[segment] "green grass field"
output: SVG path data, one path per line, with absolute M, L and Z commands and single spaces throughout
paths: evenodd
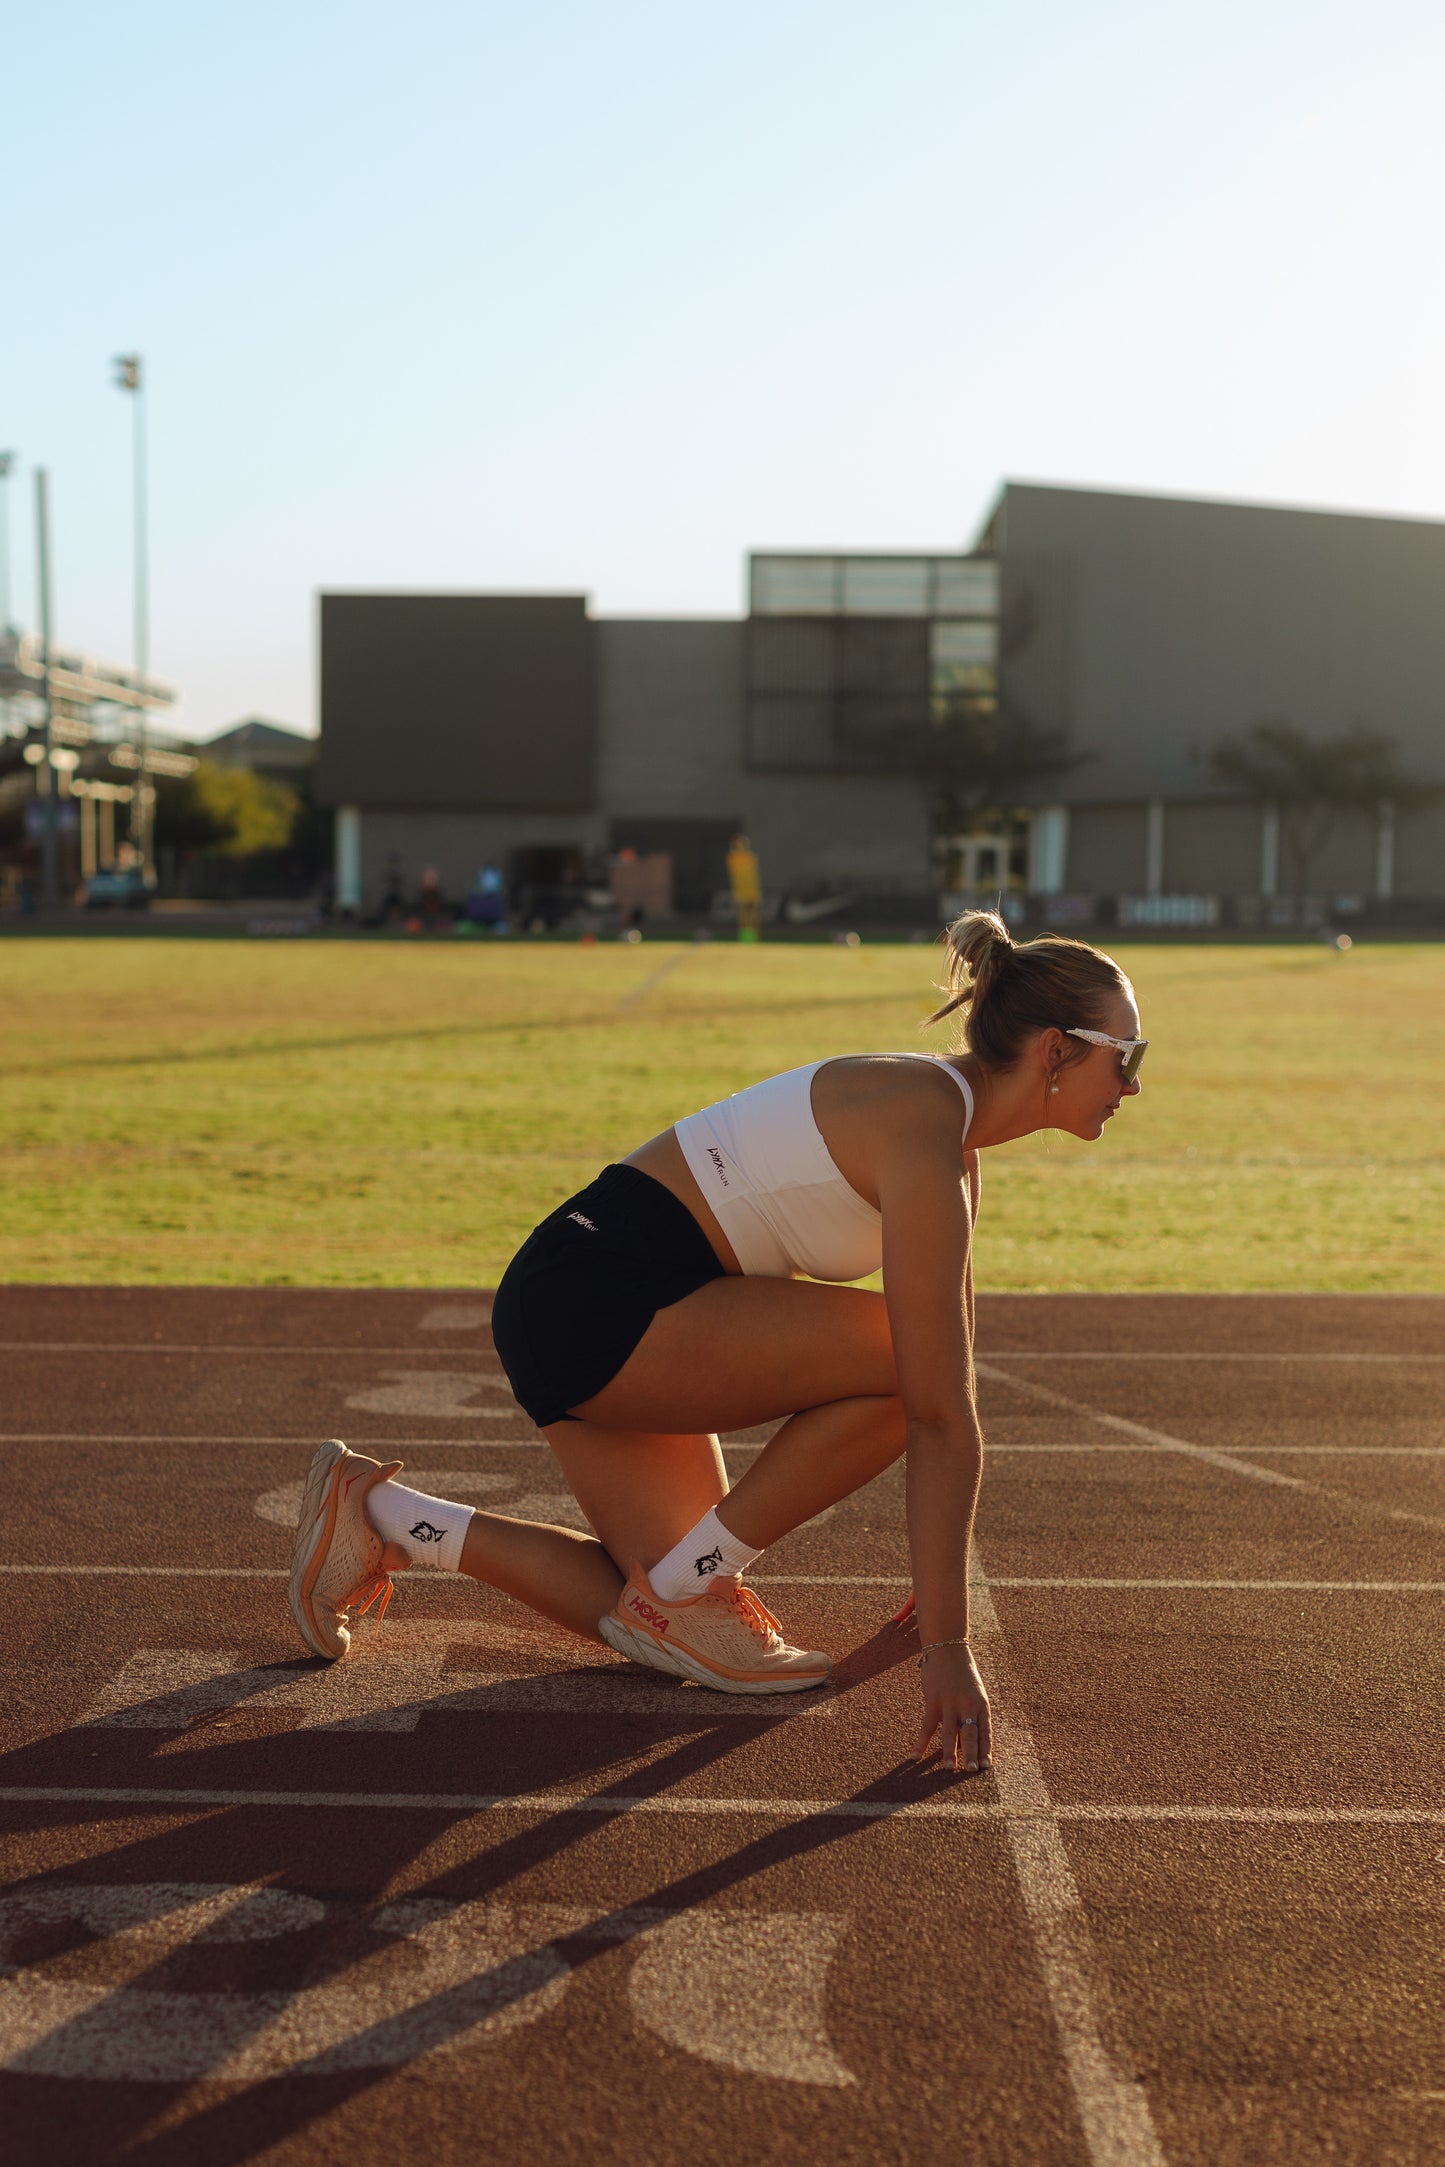
M 708 1100 L 789 1065 L 843 1051 L 942 1044 L 944 1034 L 918 1035 L 940 956 L 925 946 L 521 945 L 38 939 L 0 944 L 5 1164 L 0 1281 L 491 1285 L 533 1221 L 611 1158 Z M 1042 1136 L 988 1154 L 977 1269 L 983 1289 L 1426 1289 L 1440 1286 L 1445 1199 L 1439 1105 L 1445 1066 L 1445 946 L 1120 947 L 1153 1042 L 1142 1094 L 1094 1146 Z

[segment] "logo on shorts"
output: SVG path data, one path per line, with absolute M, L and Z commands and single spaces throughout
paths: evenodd
M 580 1212 L 574 1211 L 567 1214 L 568 1219 L 578 1224 L 588 1231 L 596 1232 L 598 1230 L 594 1222 Z
M 417 1522 L 409 1531 L 412 1538 L 422 1544 L 439 1543 L 444 1540 L 445 1532 L 424 1519 Z
M 719 1545 L 710 1552 L 697 1557 L 694 1562 L 696 1574 L 701 1577 L 707 1577 L 717 1572 L 723 1564 L 721 1549 Z
M 730 1184 L 720 1152 L 714 1146 L 707 1146 L 707 1151 L 718 1175 L 721 1186 L 725 1189 L 729 1188 Z

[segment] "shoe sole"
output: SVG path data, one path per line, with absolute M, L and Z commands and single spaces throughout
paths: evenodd
M 315 1622 L 310 1598 L 326 1556 L 335 1524 L 337 1505 L 336 1473 L 343 1461 L 352 1456 L 342 1442 L 332 1440 L 318 1447 L 311 1460 L 298 1521 L 288 1587 L 288 1603 L 292 1617 L 303 1640 L 313 1652 L 333 1662 L 346 1652 L 349 1640 L 339 1649 L 323 1641 Z
M 599 1630 L 605 1642 L 618 1653 L 650 1668 L 680 1676 L 705 1687 L 727 1693 L 757 1695 L 797 1692 L 829 1683 L 832 1675 L 831 1664 L 821 1673 L 778 1674 L 764 1679 L 726 1678 L 680 1644 L 666 1644 L 610 1613 L 599 1621 Z

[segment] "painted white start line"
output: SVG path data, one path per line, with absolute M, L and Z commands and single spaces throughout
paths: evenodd
M 153 1883 L 101 1886 L 68 1883 L 33 1886 L 0 1899 L 0 2066 L 15 2072 L 84 2081 L 248 2083 L 275 2077 L 389 2069 L 435 2054 L 460 2060 L 558 2012 L 591 1947 L 632 1943 L 626 2000 L 634 2024 L 688 2054 L 739 2073 L 835 2089 L 857 2082 L 830 2043 L 825 2012 L 829 1971 L 850 1924 L 847 1914 L 625 1909 L 602 1914 L 571 1906 L 414 1897 L 367 1909 L 259 1885 Z M 312 1936 L 294 1991 L 242 1992 L 226 1987 L 226 1948 L 296 1935 Z M 138 1984 L 184 1952 L 190 1973 L 216 1966 L 217 1988 L 181 1991 Z M 60 1942 L 59 1953 L 23 1962 L 26 1943 Z
M 137 1650 L 77 1720 L 86 1727 L 183 1731 L 240 1711 L 291 1715 L 294 1730 L 414 1732 L 422 1716 L 521 1714 L 649 1718 L 679 1729 L 702 1732 L 721 1720 L 835 1719 L 839 1696 L 829 1688 L 790 1696 L 740 1697 L 657 1676 L 618 1660 L 611 1651 L 571 1638 L 560 1650 L 557 1641 L 523 1629 L 483 1622 L 389 1621 L 381 1633 L 361 1636 L 346 1660 L 323 1666 L 310 1659 L 249 1668 L 222 1651 L 154 1647 Z
M 343 1404 L 350 1410 L 398 1415 L 473 1417 L 496 1409 L 498 1401 L 504 1403 L 505 1412 L 514 1419 L 521 1417 L 506 1378 L 437 1370 L 424 1371 L 389 1369 L 381 1374 L 391 1381 L 347 1396 Z M 469 1402 L 485 1394 L 492 1403 L 492 1410 L 475 1407 Z

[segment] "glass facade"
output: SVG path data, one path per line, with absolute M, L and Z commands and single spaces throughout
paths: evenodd
M 999 565 L 994 559 L 916 555 L 755 555 L 750 561 L 750 610 L 747 645 L 747 756 L 750 766 L 802 772 L 880 770 L 904 773 L 924 734 L 968 713 L 990 712 L 997 707 Z
M 996 559 L 897 555 L 755 555 L 750 558 L 749 607 L 751 616 L 987 616 L 997 614 L 999 569 Z

